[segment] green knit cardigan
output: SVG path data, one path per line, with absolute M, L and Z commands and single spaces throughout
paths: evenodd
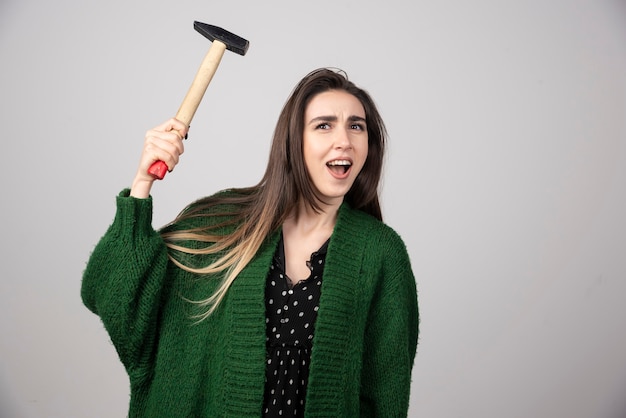
M 83 275 L 81 294 L 85 305 L 100 317 L 128 373 L 130 384 L 129 417 L 260 417 L 263 402 L 266 355 L 265 336 L 265 282 L 280 234 L 280 230 L 267 238 L 256 256 L 234 281 L 225 298 L 213 315 L 198 324 L 191 316 L 200 312 L 190 300 L 205 300 L 214 290 L 220 277 L 204 277 L 184 272 L 168 260 L 166 247 L 159 233 L 152 228 L 152 199 L 134 199 L 126 189 L 117 198 L 117 209 L 114 221 L 92 252 Z M 404 242 L 389 226 L 343 203 L 328 248 L 319 310 L 315 328 L 306 403 L 305 417 L 405 417 L 408 409 L 412 369 L 416 352 L 419 322 L 416 286 Z M 198 225 L 211 218 L 195 218 Z

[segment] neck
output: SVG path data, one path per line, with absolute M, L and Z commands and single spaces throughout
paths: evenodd
M 311 272 L 308 262 L 311 258 L 311 254 L 320 249 L 332 234 L 336 222 L 339 205 L 333 206 L 322 206 L 320 212 L 316 212 L 306 204 L 300 202 L 289 217 L 284 221 L 282 230 L 285 255 L 285 270 L 287 277 L 295 283 L 310 276 Z
M 291 227 L 295 227 L 303 231 L 309 231 L 319 230 L 332 231 L 336 222 L 338 212 L 341 202 L 330 205 L 320 205 L 320 211 L 317 212 L 303 201 L 300 201 L 291 216 L 288 217 L 287 221 Z

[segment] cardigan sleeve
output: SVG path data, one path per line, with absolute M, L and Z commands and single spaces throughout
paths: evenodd
M 160 302 L 164 287 L 168 262 L 167 249 L 161 237 L 152 227 L 152 199 L 137 199 L 129 196 L 129 191 L 125 190 L 117 196 L 117 208 L 114 221 L 97 244 L 90 256 L 83 274 L 81 292 L 82 299 L 87 308 L 100 317 L 127 371 L 133 378 L 141 380 L 147 372 L 156 338 L 156 326 Z
M 406 417 L 408 412 L 412 368 L 416 353 L 419 330 L 419 317 L 416 285 L 406 248 L 400 237 L 391 230 L 381 240 L 381 251 L 383 259 L 382 276 L 369 313 L 365 337 L 364 362 L 362 371 L 361 404 L 361 416 L 383 417 Z

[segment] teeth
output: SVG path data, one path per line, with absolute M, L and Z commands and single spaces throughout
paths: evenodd
M 351 165 L 350 161 L 346 160 L 335 160 L 327 163 L 327 165 L 332 166 L 349 166 Z

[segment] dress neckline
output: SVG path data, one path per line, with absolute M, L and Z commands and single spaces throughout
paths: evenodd
M 275 257 L 275 263 L 279 265 L 281 270 L 283 273 L 288 288 L 291 289 L 306 283 L 313 277 L 313 266 L 315 261 L 321 259 L 325 258 L 330 240 L 330 238 L 327 239 L 318 250 L 311 253 L 309 260 L 306 263 L 311 271 L 308 278 L 300 280 L 295 283 L 287 276 L 286 271 L 284 244 L 284 238 L 281 230 L 277 251 Z

